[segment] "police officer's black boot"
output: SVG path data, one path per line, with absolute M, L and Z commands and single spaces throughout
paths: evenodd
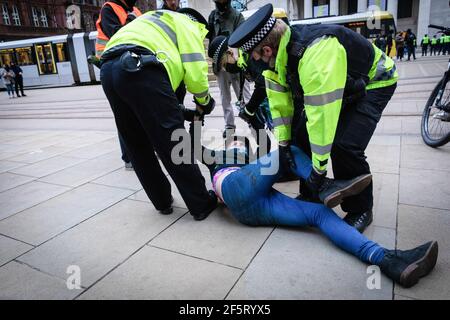
M 214 191 L 210 190 L 208 192 L 209 198 L 208 202 L 208 206 L 206 210 L 202 212 L 193 214 L 192 212 L 191 215 L 193 216 L 194 220 L 199 221 L 206 219 L 209 215 L 217 206 L 217 197 Z
M 367 174 L 361 175 L 350 180 L 337 180 L 326 178 L 324 175 L 320 176 L 314 173 L 308 178 L 307 183 L 309 185 L 317 185 L 317 195 L 321 202 L 328 207 L 331 208 L 335 207 L 341 203 L 345 197 L 352 196 L 358 194 L 362 191 L 369 185 L 372 180 L 371 174 Z
M 355 228 L 361 233 L 363 233 L 366 228 L 372 223 L 373 219 L 373 213 L 372 209 L 369 210 L 362 213 L 348 213 L 343 219 L 346 223 Z
M 418 283 L 419 279 L 429 274 L 433 269 L 436 263 L 438 255 L 438 243 L 435 241 L 431 241 L 427 243 L 410 250 L 385 250 L 385 255 L 379 266 L 382 272 L 387 276 L 404 287 L 408 288 L 413 286 Z
M 174 201 L 173 197 L 171 195 L 171 200 L 170 204 L 167 208 L 160 210 L 159 211 L 160 214 L 167 215 L 173 213 L 173 209 L 172 205 Z

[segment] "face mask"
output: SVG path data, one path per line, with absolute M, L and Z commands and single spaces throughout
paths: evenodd
M 215 2 L 217 10 L 220 12 L 224 12 L 228 10 L 229 8 L 229 3 L 228 1 L 224 3 L 216 2 Z
M 225 70 L 230 73 L 235 74 L 239 73 L 240 72 L 240 68 L 238 67 L 236 63 L 234 64 L 227 63 L 225 67 Z
M 130 8 L 135 6 L 137 0 L 125 0 L 124 2 L 126 3 L 129 8 L 130 6 Z

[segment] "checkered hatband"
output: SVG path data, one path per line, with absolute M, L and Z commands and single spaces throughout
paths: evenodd
M 219 54 L 221 50 L 222 47 L 227 39 L 226 37 L 220 44 L 217 48 L 213 56 L 213 63 L 217 64 L 219 63 L 218 58 L 219 60 Z
M 274 17 L 270 17 L 269 19 L 263 27 L 249 40 L 245 43 L 243 44 L 241 48 L 246 52 L 250 51 L 260 43 L 264 38 L 272 29 L 275 24 L 276 20 Z

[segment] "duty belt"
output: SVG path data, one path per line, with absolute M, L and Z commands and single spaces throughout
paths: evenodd
M 101 59 L 102 63 L 120 57 L 121 66 L 124 71 L 131 72 L 136 72 L 147 66 L 152 66 L 150 65 L 161 67 L 163 62 L 158 58 L 156 54 L 145 48 L 139 46 L 133 45 L 119 45 L 108 50 L 102 55 Z

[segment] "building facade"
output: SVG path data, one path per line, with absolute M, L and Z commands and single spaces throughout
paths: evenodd
M 270 2 L 276 7 L 283 8 L 290 19 L 305 19 L 331 15 L 346 15 L 373 9 L 375 5 L 383 11 L 389 11 L 394 17 L 398 31 L 405 31 L 410 28 L 416 34 L 419 40 L 425 34 L 435 34 L 437 30 L 428 29 L 428 24 L 433 24 L 442 25 L 450 27 L 450 0 L 282 0 L 278 1 L 260 0 L 236 0 L 237 3 L 245 4 L 249 10 L 261 7 L 263 5 Z M 206 17 L 215 8 L 213 0 L 187 0 L 188 5 L 198 10 Z
M 70 33 L 94 31 L 96 23 L 101 7 L 106 0 L 0 0 L 0 41 L 8 41 Z M 156 0 L 137 0 L 137 6 L 144 12 L 156 8 Z

